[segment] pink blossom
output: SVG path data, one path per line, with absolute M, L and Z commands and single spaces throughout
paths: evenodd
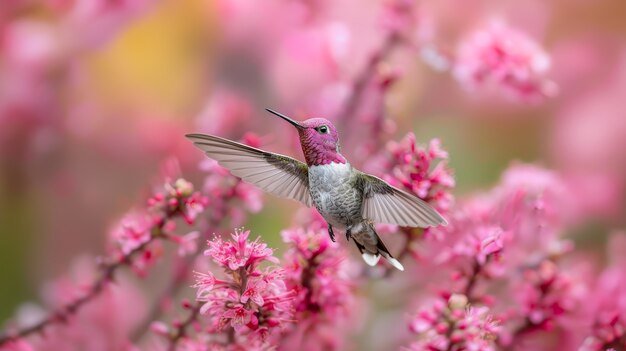
M 178 255 L 183 256 L 189 255 L 197 252 L 198 242 L 200 235 L 199 231 L 193 231 L 189 233 L 184 235 L 173 235 L 168 238 L 179 245 L 178 251 Z
M 527 268 L 523 273 L 523 279 L 517 282 L 513 288 L 517 300 L 520 305 L 520 313 L 529 323 L 537 329 L 550 330 L 555 327 L 554 323 L 559 321 L 564 316 L 575 311 L 582 301 L 585 290 L 580 279 L 575 276 L 576 271 L 570 273 L 560 268 L 553 262 L 549 260 L 543 260 L 538 267 Z
M 559 247 L 567 249 L 566 242 L 559 237 L 563 229 L 570 225 L 576 212 L 572 210 L 577 199 L 572 198 L 565 178 L 556 172 L 532 165 L 519 164 L 511 167 L 503 173 L 501 182 L 491 190 L 470 198 L 462 202 L 450 219 L 450 225 L 430 231 L 428 237 L 440 242 L 448 242 L 447 247 L 450 252 L 446 253 L 446 249 L 439 251 L 439 257 L 452 257 L 473 250 L 476 254 L 482 250 L 483 240 L 487 243 L 493 241 L 496 247 L 502 246 L 507 252 L 506 258 L 511 265 L 529 261 L 528 252 L 533 252 L 538 258 L 543 253 L 552 255 L 551 249 Z M 468 240 L 474 243 L 467 245 Z
M 536 42 L 523 32 L 510 27 L 501 22 L 492 22 L 486 26 L 472 33 L 460 43 L 453 71 L 456 78 L 466 89 L 474 91 L 479 90 L 490 93 L 496 93 L 500 90 L 512 97 L 527 101 L 553 96 L 556 92 L 556 85 L 545 77 L 550 67 L 550 57 Z
M 245 304 L 249 300 L 250 300 L 258 305 L 263 305 L 264 301 L 263 300 L 262 292 L 266 287 L 266 283 L 262 280 L 255 280 L 247 285 L 245 290 L 241 296 L 241 302 Z
M 337 337 L 341 330 L 349 328 L 348 322 L 353 315 L 355 303 L 354 296 L 355 291 L 354 274 L 345 251 L 330 240 L 325 227 L 314 221 L 306 227 L 284 230 L 281 234 L 284 241 L 290 246 L 284 257 L 286 276 L 285 281 L 288 287 L 296 292 L 294 303 L 296 310 L 295 319 L 300 321 L 289 329 L 280 348 L 287 350 L 296 347 L 304 347 L 311 350 L 336 349 L 341 349 L 342 339 Z
M 181 215 L 188 224 L 193 224 L 199 213 L 203 212 L 208 203 L 207 197 L 198 192 L 194 192 L 194 188 L 191 183 L 179 177 L 172 185 L 168 182 L 164 184 L 164 189 L 155 193 L 148 201 L 151 210 L 156 211 L 163 211 L 166 216 L 170 216 Z
M 206 319 L 210 333 L 221 334 L 229 327 L 233 327 L 237 333 L 236 339 L 240 341 L 245 340 L 264 343 L 279 336 L 279 330 L 284 328 L 293 318 L 293 292 L 288 290 L 284 282 L 285 275 L 283 270 L 275 265 L 278 261 L 272 254 L 272 250 L 258 239 L 252 242 L 248 240 L 249 231 L 236 231 L 232 236 L 232 241 L 226 241 L 216 238 L 208 243 L 209 248 L 205 251 L 205 255 L 211 257 L 214 262 L 224 268 L 225 275 L 224 279 L 217 279 L 212 272 L 196 273 L 197 300 L 203 303 L 199 311 Z M 264 270 L 260 270 L 258 266 L 263 262 L 274 264 Z
M 185 254 L 195 250 L 195 242 L 200 234 L 192 232 L 185 236 L 178 236 L 173 233 L 175 226 L 174 219 L 179 216 L 183 217 L 188 224 L 192 224 L 199 213 L 203 211 L 207 202 L 206 197 L 195 191 L 192 184 L 182 178 L 173 183 L 166 182 L 162 189 L 157 190 L 148 201 L 148 211 L 134 211 L 127 214 L 111 232 L 114 259 L 123 262 L 129 261 L 138 274 L 144 274 L 147 268 L 151 266 L 161 254 L 162 248 L 160 243 L 155 242 L 155 238 L 166 238 L 180 245 L 179 252 Z M 131 262 L 129 255 L 136 253 Z
M 224 241 L 220 238 L 216 237 L 212 240 L 208 242 L 208 248 L 204 253 L 205 256 L 209 256 L 217 263 L 225 268 L 235 271 L 240 268 L 255 269 L 260 262 L 267 261 L 277 263 L 278 259 L 273 256 L 273 250 L 258 238 L 252 242 L 248 241 L 249 231 L 236 230 L 231 236 L 234 241 Z
M 386 159 L 382 162 L 385 173 L 383 178 L 391 184 L 416 195 L 437 209 L 446 218 L 454 202 L 452 190 L 456 184 L 448 164 L 448 153 L 442 149 L 439 139 L 431 140 L 428 147 L 424 148 L 417 145 L 414 133 L 408 133 L 400 142 L 388 142 Z M 401 232 L 406 236 L 405 252 L 419 258 L 417 240 L 418 236 L 409 228 L 401 228 Z M 423 231 L 427 234 L 433 228 L 428 228 Z
M 588 320 L 588 334 L 578 351 L 596 351 L 605 350 L 612 346 L 618 349 L 626 347 L 626 298 L 626 276 L 624 268 L 626 263 L 623 252 L 626 247 L 626 236 L 624 232 L 615 232 L 608 241 L 609 264 L 601 273 L 586 302 L 588 309 L 587 322 Z
M 115 244 L 119 246 L 122 254 L 128 254 L 139 246 L 148 242 L 151 238 L 151 230 L 154 223 L 154 219 L 146 213 L 128 213 L 111 232 L 111 237 Z
M 468 297 L 462 295 L 452 295 L 446 300 L 437 300 L 430 306 L 419 311 L 410 324 L 410 330 L 418 336 L 418 340 L 410 344 L 406 350 L 430 350 L 434 351 L 457 350 L 480 350 L 485 351 L 496 350 L 495 340 L 500 327 L 491 314 L 489 308 L 483 306 L 479 307 L 468 306 Z
M 501 230 L 497 230 L 492 234 L 483 239 L 481 243 L 481 255 L 484 257 L 500 252 L 503 248 L 503 243 L 502 239 Z
M 500 330 L 500 345 L 513 345 L 530 333 L 549 330 L 558 326 L 567 326 L 570 320 L 578 316 L 587 288 L 583 267 L 572 265 L 561 267 L 558 262 L 572 250 L 573 244 L 561 237 L 565 228 L 572 223 L 571 209 L 573 200 L 565 179 L 556 172 L 530 165 L 515 165 L 504 172 L 501 182 L 491 190 L 462 201 L 449 217 L 450 223 L 447 227 L 437 228 L 427 232 L 419 252 L 423 260 L 432 259 L 442 269 L 451 269 L 452 284 L 437 289 L 462 293 L 472 301 L 487 304 L 497 311 L 507 311 L 497 315 L 503 326 Z M 506 291 L 503 296 L 496 297 L 489 294 L 487 289 L 492 281 Z M 443 338 L 442 343 L 450 340 Z
M 409 133 L 399 142 L 390 142 L 387 147 L 390 157 L 387 167 L 388 173 L 384 178 L 393 185 L 398 186 L 415 194 L 432 205 L 443 214 L 448 211 L 453 202 L 451 191 L 455 187 L 455 182 L 448 164 L 448 153 L 441 148 L 441 142 L 437 139 L 431 140 L 427 148 L 423 148 L 417 145 L 414 133 Z
M 487 259 L 496 257 L 504 248 L 502 228 L 495 226 L 485 225 L 478 223 L 471 223 L 471 220 L 462 220 L 457 217 L 454 223 L 455 228 L 443 229 L 445 233 L 436 235 L 445 235 L 449 243 L 455 236 L 459 241 L 453 244 L 446 250 L 441 251 L 435 258 L 436 262 L 442 263 L 459 258 L 467 258 L 475 260 L 481 266 L 487 264 Z M 458 232 L 462 234 L 458 238 Z
M 246 327 L 250 324 L 253 317 L 253 311 L 250 310 L 244 307 L 244 305 L 233 305 L 222 314 L 222 319 L 230 319 L 230 325 L 234 327 L 237 332 L 240 332 Z M 256 324 L 258 324 L 258 320 L 254 317 Z
M 508 239 L 512 234 L 503 230 L 497 219 L 490 218 L 491 212 L 496 210 L 489 207 L 483 210 L 481 202 L 466 201 L 461 203 L 449 219 L 451 223 L 447 226 L 427 231 L 425 237 L 426 241 L 417 248 L 417 255 L 423 260 L 429 260 L 441 267 L 452 269 L 452 276 L 455 283 L 462 283 L 458 287 L 453 285 L 452 290 L 462 292 L 470 298 L 480 300 L 481 294 L 476 293 L 476 285 L 481 286 L 480 279 L 490 279 L 505 275 L 503 262 L 509 249 Z

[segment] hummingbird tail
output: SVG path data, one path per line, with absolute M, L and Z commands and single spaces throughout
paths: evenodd
M 370 252 L 363 251 L 362 254 L 362 256 L 364 260 L 368 265 L 372 266 L 376 266 L 381 256 L 376 254 L 368 253 Z
M 375 231 L 372 224 L 368 223 L 364 223 L 364 226 L 356 226 L 351 229 L 362 229 L 351 233 L 351 236 L 360 252 L 365 262 L 371 266 L 375 266 L 379 261 L 381 256 L 385 258 L 392 266 L 401 271 L 405 271 L 403 265 L 389 253 L 389 251 L 378 235 Z

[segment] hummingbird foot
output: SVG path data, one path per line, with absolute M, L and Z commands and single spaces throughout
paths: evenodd
M 349 242 L 351 238 L 351 229 L 346 229 L 345 236 L 346 234 L 346 240 Z
M 333 228 L 329 223 L 328 225 L 328 231 L 330 238 L 332 242 L 336 242 L 334 233 Z

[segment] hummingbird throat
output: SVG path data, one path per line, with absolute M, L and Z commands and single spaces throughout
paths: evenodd
M 346 159 L 339 152 L 339 145 L 332 146 L 314 142 L 310 140 L 301 140 L 304 154 L 307 165 L 310 166 L 325 165 L 333 163 L 338 163 L 343 164 L 347 163 Z

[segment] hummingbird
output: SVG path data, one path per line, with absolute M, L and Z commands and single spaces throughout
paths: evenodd
M 329 120 L 322 118 L 311 118 L 300 122 L 270 109 L 266 110 L 291 124 L 297 130 L 306 163 L 284 155 L 266 151 L 213 135 L 191 134 L 186 135 L 196 146 L 236 176 L 274 195 L 298 201 L 309 207 L 314 206 L 327 223 L 330 240 L 335 241 L 334 229 L 344 230 L 347 242 L 352 239 L 367 265 L 376 266 L 381 256 L 400 271 L 404 270 L 402 264 L 393 257 L 375 230 L 374 223 L 385 223 L 408 227 L 424 227 L 446 225 L 446 220 L 430 205 L 416 196 L 392 186 L 380 178 L 360 171 L 353 167 L 340 152 L 338 132 Z

